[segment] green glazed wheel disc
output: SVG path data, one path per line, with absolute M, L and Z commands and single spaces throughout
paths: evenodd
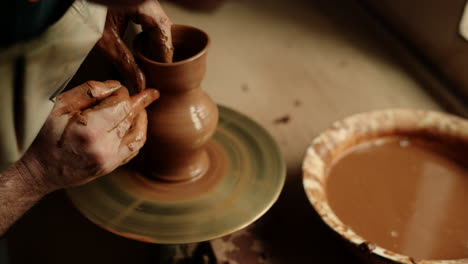
M 207 174 L 195 180 L 178 183 L 163 182 L 147 178 L 129 166 L 123 166 L 110 174 L 84 185 L 67 190 L 69 197 L 82 214 L 101 227 L 122 236 L 146 242 L 162 244 L 180 244 L 200 242 L 223 236 L 238 230 L 250 224 L 266 212 L 277 199 L 284 184 L 286 171 L 284 162 L 277 144 L 267 131 L 246 116 L 225 107 L 219 106 L 220 117 L 218 127 L 211 141 L 207 145 L 207 152 L 210 159 L 210 168 Z

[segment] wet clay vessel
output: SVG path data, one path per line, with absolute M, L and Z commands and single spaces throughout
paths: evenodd
M 125 237 L 151 243 L 166 244 L 182 244 L 200 242 L 223 236 L 247 226 L 266 212 L 278 197 L 284 183 L 286 170 L 284 161 L 276 143 L 266 130 L 244 115 L 223 106 L 217 106 L 200 87 L 206 70 L 206 58 L 210 40 L 205 32 L 191 26 L 173 25 L 172 30 L 174 58 L 172 63 L 160 63 L 151 58 L 151 31 L 145 31 L 135 38 L 135 56 L 147 80 L 148 87 L 159 89 L 161 97 L 148 108 L 148 128 L 147 141 L 139 156 L 129 164 L 121 167 L 109 174 L 85 185 L 67 190 L 69 197 L 83 215 L 106 230 Z
M 201 83 L 206 71 L 206 58 L 209 45 L 209 38 L 204 32 L 188 26 L 174 25 L 172 29 L 172 36 L 174 49 L 176 51 L 173 63 L 160 63 L 144 55 L 151 54 L 147 50 L 150 46 L 151 31 L 142 32 L 135 40 L 135 52 L 138 63 L 147 77 L 147 86 L 159 90 L 162 95 L 159 100 L 148 107 L 148 139 L 143 151 L 146 172 L 159 179 L 170 181 L 178 181 L 194 179 L 203 175 L 208 171 L 209 159 L 205 145 L 214 133 L 218 122 L 218 110 L 216 105 L 206 93 L 201 88 Z
M 303 183 L 305 191 L 312 205 L 327 225 L 335 232 L 344 239 L 356 255 L 368 263 L 444 264 L 455 263 L 468 263 L 468 259 L 437 260 L 425 259 L 420 259 L 410 256 L 394 252 L 362 237 L 353 230 L 348 223 L 341 221 L 330 202 L 331 197 L 326 186 L 330 177 L 329 171 L 337 160 L 354 147 L 366 143 L 391 138 L 409 138 L 421 140 L 428 142 L 440 142 L 446 147 L 456 149 L 468 146 L 468 120 L 442 113 L 430 111 L 403 109 L 392 109 L 358 114 L 334 123 L 331 127 L 316 138 L 307 150 L 303 165 Z M 439 197 L 442 188 L 435 188 L 439 190 L 429 196 Z M 366 217 L 356 213 L 351 217 Z M 378 218 L 380 214 L 376 213 L 371 217 Z M 461 159 L 466 163 L 466 155 Z M 429 208 L 437 205 L 429 204 Z M 360 206 L 367 206 L 366 202 Z M 391 208 L 399 212 L 398 208 Z M 392 236 L 399 236 L 396 232 Z M 367 199 L 373 200 L 372 196 Z

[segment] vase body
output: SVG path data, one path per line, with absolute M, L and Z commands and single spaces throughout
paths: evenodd
M 140 67 L 146 76 L 147 87 L 156 89 L 160 91 L 162 97 L 147 108 L 148 118 L 148 128 L 147 141 L 142 152 L 142 169 L 148 174 L 159 179 L 170 181 L 180 181 L 194 179 L 203 175 L 210 166 L 208 156 L 204 148 L 216 129 L 218 118 L 218 110 L 216 105 L 212 100 L 200 87 L 206 71 L 206 58 L 209 41 L 207 34 L 200 30 L 189 26 L 176 25 L 172 26 L 172 36 L 174 48 L 174 63 L 160 63 L 149 58 L 144 54 L 152 54 L 146 50 L 150 48 L 151 31 L 146 31 L 139 34 L 135 41 L 135 55 Z

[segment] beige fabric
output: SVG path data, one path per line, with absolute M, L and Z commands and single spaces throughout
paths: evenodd
M 0 172 L 19 159 L 32 142 L 53 107 L 53 97 L 63 89 L 73 76 L 85 58 L 102 34 L 105 22 L 106 8 L 102 6 L 89 3 L 83 0 L 76 0 L 62 18 L 38 38 L 30 42 L 18 44 L 0 51 Z
M 468 41 L 468 0 L 465 5 L 465 6 L 462 17 L 460 23 L 459 28 L 459 32 L 462 37 L 466 40 Z

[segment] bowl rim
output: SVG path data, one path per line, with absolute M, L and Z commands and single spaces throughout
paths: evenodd
M 189 57 L 179 61 L 173 62 L 159 62 L 151 59 L 144 55 L 142 51 L 142 43 L 141 43 L 146 36 L 152 33 L 149 31 L 143 31 L 137 34 L 133 42 L 134 55 L 147 63 L 160 66 L 161 67 L 174 67 L 186 64 L 196 60 L 207 54 L 209 49 L 211 45 L 211 39 L 209 35 L 203 30 L 194 26 L 181 24 L 174 24 L 171 26 L 171 30 L 189 30 L 197 33 L 204 36 L 206 39 L 206 43 L 202 49 L 195 54 Z
M 336 233 L 356 246 L 370 253 L 398 263 L 413 264 L 445 264 L 468 263 L 468 258 L 447 260 L 421 260 L 391 251 L 368 241 L 354 232 L 351 228 L 343 223 L 332 210 L 326 198 L 325 191 L 325 181 L 327 176 L 326 165 L 333 161 L 332 156 L 341 153 L 350 147 L 367 140 L 390 135 L 403 135 L 412 131 L 422 131 L 433 134 L 451 136 L 468 140 L 468 120 L 460 117 L 438 111 L 403 108 L 396 108 L 358 113 L 335 122 L 330 127 L 314 138 L 306 151 L 302 166 L 303 176 L 303 187 L 309 201 L 325 223 Z M 349 142 L 347 146 L 343 147 L 342 142 Z

